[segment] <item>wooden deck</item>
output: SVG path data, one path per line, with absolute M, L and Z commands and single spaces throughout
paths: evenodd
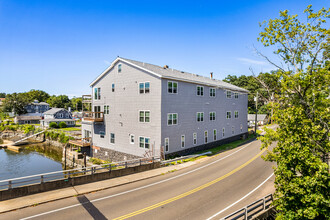
M 69 144 L 70 144 L 81 147 L 89 147 L 91 144 L 91 138 L 82 138 L 84 139 L 69 140 Z

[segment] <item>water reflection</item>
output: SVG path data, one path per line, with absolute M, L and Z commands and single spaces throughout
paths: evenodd
M 63 170 L 62 163 L 61 164 L 62 156 L 62 150 L 50 145 L 46 144 L 36 144 L 32 145 L 23 146 L 23 150 L 17 153 L 6 149 L 0 149 L 0 180 L 8 179 L 37 174 L 58 171 Z

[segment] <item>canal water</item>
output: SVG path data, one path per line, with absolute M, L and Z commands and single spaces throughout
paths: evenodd
M 16 152 L 5 149 L 0 149 L 0 180 L 15 178 L 37 174 L 59 171 L 63 170 L 62 163 L 62 151 L 50 145 L 42 144 L 31 145 L 23 146 L 23 148 L 20 152 Z

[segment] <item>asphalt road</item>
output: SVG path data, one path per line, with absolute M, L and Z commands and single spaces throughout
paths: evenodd
M 45 219 L 49 220 L 76 219 L 127 219 L 207 219 L 217 213 L 222 212 L 213 219 L 218 219 L 252 202 L 261 197 L 273 192 L 273 188 L 274 176 L 271 176 L 272 172 L 272 164 L 261 159 L 260 155 L 266 153 L 260 150 L 260 141 L 254 141 L 249 144 L 240 147 L 223 153 L 217 156 L 187 168 L 152 178 L 92 193 L 76 197 L 69 198 L 43 204 L 14 211 L 8 213 L 0 214 L 0 219 Z M 268 179 L 259 189 L 254 189 L 266 180 Z M 242 199 L 246 194 L 250 194 L 246 198 Z

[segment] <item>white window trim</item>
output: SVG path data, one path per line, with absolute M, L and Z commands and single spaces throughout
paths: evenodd
M 138 82 L 138 94 L 146 94 L 145 90 L 146 92 L 145 88 L 146 88 L 145 84 L 148 83 L 149 83 L 149 90 L 148 94 L 149 94 L 151 89 L 150 90 L 150 85 L 151 85 L 150 81 L 145 81 L 147 82 Z M 140 93 L 140 84 L 143 84 L 144 88 L 143 86 L 143 93 Z
M 196 96 L 204 96 L 204 86 L 196 85 Z M 199 87 L 203 88 L 203 95 L 199 95 L 197 94 L 198 88 Z
M 233 92 L 229 90 L 226 90 L 226 98 L 228 99 L 232 99 Z M 228 98 L 228 92 L 232 93 L 231 94 L 230 98 Z
M 135 144 L 135 135 L 134 134 L 130 134 L 129 136 L 129 140 L 130 144 Z M 134 142 L 132 142 L 132 141 L 132 136 L 134 140 Z
M 234 94 L 234 99 L 240 99 L 239 98 L 239 94 L 240 93 L 236 92 Z M 236 97 L 237 94 L 237 98 Z
M 178 87 L 179 83 L 176 81 L 167 81 L 167 94 L 178 94 Z M 177 83 L 177 92 L 175 93 L 173 93 L 173 83 Z M 169 82 L 172 82 L 172 93 L 169 93 L 168 88 L 169 88 L 168 85 Z
M 196 115 L 196 122 L 204 122 L 204 112 L 197 112 Z M 203 113 L 203 120 L 199 121 L 198 120 L 198 113 Z
M 151 143 L 149 143 L 149 148 L 147 148 L 145 147 L 146 143 L 146 141 L 145 140 L 148 139 L 150 140 L 150 137 L 139 136 L 139 148 L 141 148 L 140 145 L 140 138 L 144 138 L 144 144 L 144 145 L 143 149 L 150 149 L 151 145 Z M 150 142 L 151 142 L 152 141 L 150 141 Z
M 234 119 L 238 119 L 239 119 L 239 111 L 235 111 L 234 112 Z M 236 118 L 235 113 L 237 112 L 237 118 Z
M 110 137 L 109 141 L 111 145 L 114 145 L 116 141 L 115 140 L 115 133 L 110 133 Z M 114 143 L 111 142 L 111 137 L 112 139 L 111 134 L 114 134 Z
M 181 135 L 180 139 L 181 138 L 180 140 L 181 144 L 181 148 L 185 148 L 185 135 Z M 183 147 L 182 144 L 182 136 L 183 138 Z
M 165 152 L 169 152 L 170 147 L 169 144 L 169 137 L 168 137 L 164 139 L 164 150 Z M 166 151 L 166 139 L 168 144 L 168 148 Z
M 214 111 L 210 112 L 209 113 L 209 120 L 212 121 L 216 121 L 216 112 Z M 213 113 L 214 113 L 214 120 L 210 120 L 210 114 Z
M 167 126 L 170 126 L 177 125 L 178 123 L 178 113 L 169 113 L 167 115 Z M 172 124 L 170 125 L 168 123 L 168 116 L 171 114 L 172 114 Z M 177 123 L 175 124 L 173 124 L 173 115 L 176 114 L 177 116 L 176 121 L 177 119 Z
M 120 64 L 122 63 L 118 64 L 117 69 L 117 73 L 121 73 L 122 71 L 122 64 Z M 120 68 L 120 72 L 119 70 Z
M 193 145 L 197 145 L 198 141 L 197 143 L 197 133 L 193 133 Z M 195 138 L 194 135 L 196 135 L 196 143 L 194 143 Z
M 216 141 L 217 140 L 217 129 L 213 129 L 213 141 Z M 216 135 L 214 136 L 214 131 L 215 131 Z M 215 137 L 215 138 L 214 138 Z
M 139 110 L 138 113 L 138 122 L 140 123 L 150 123 L 151 121 L 151 111 L 149 110 Z M 140 120 L 140 113 L 141 111 L 144 112 L 144 121 L 142 122 Z M 145 112 L 149 112 L 149 122 L 146 122 L 145 119 L 146 115 L 145 117 Z
M 226 111 L 226 115 L 226 119 L 231 119 L 232 118 L 231 111 Z M 228 114 L 227 113 L 230 112 L 230 118 L 228 118 Z
M 216 96 L 216 92 L 216 88 L 214 88 L 210 87 L 209 90 L 209 97 L 215 98 Z M 211 96 L 211 91 L 213 88 L 215 92 L 214 93 L 215 95 L 213 96 Z
M 204 131 L 204 144 L 209 143 L 208 135 L 208 131 L 206 131 L 208 130 Z M 205 137 L 207 138 L 207 142 L 205 142 Z M 207 136 L 205 136 L 205 134 L 206 132 Z

